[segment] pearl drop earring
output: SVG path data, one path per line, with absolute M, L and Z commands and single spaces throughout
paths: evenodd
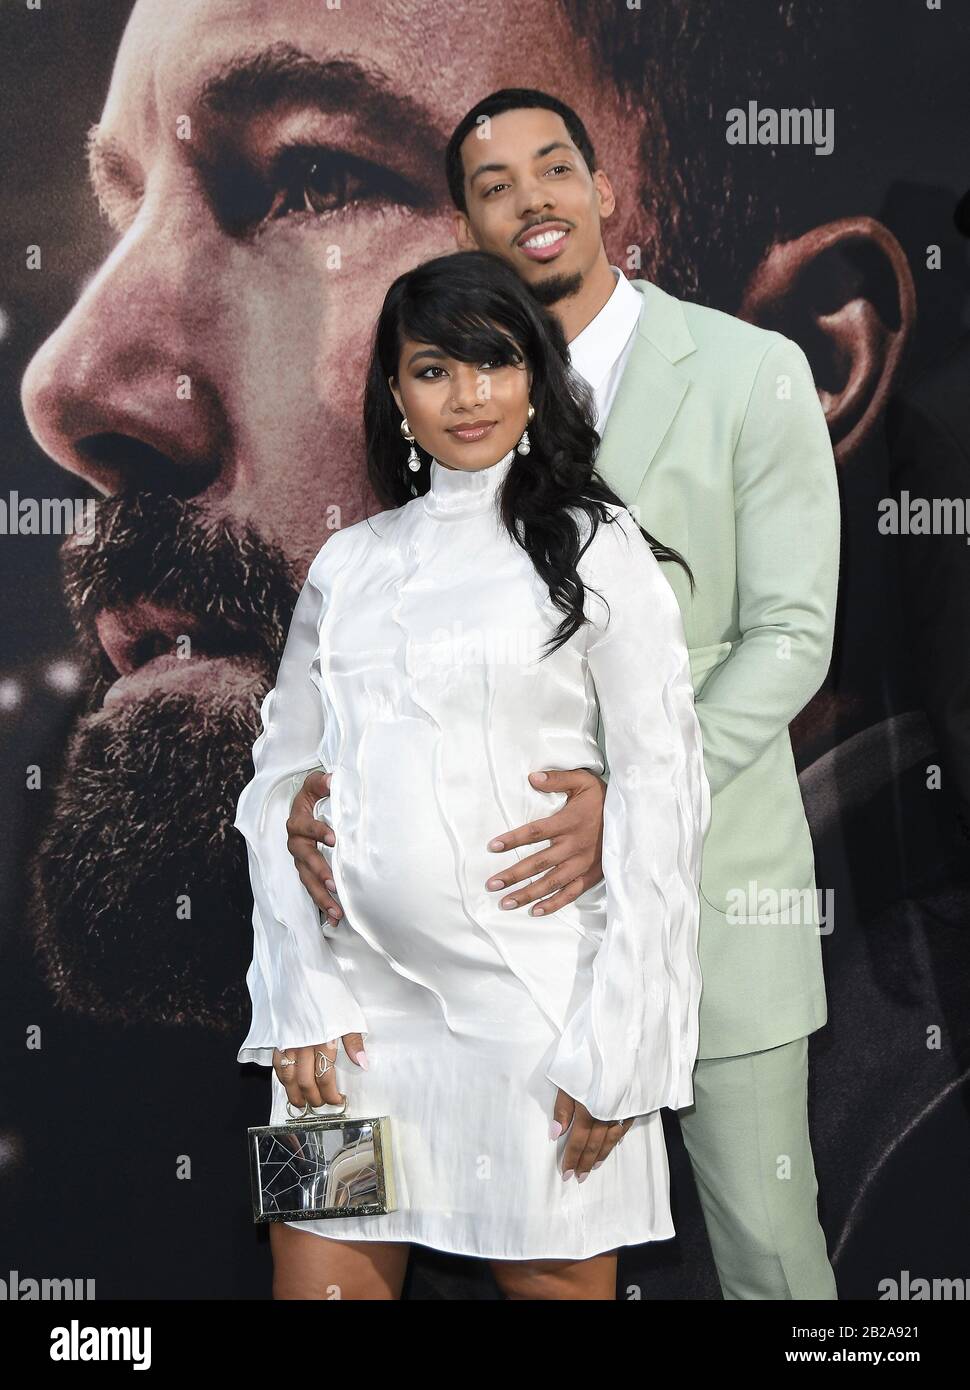
M 530 453 L 531 447 L 528 432 L 528 427 L 526 427 L 517 446 L 517 452 L 522 455 L 526 455 Z M 530 424 L 533 419 L 535 414 L 534 408 L 530 402 L 528 409 L 527 419 Z
M 402 435 L 406 441 L 410 442 L 411 446 L 410 452 L 407 460 L 409 469 L 413 472 L 419 471 L 421 467 L 421 461 L 415 449 L 415 436 L 411 433 L 406 415 L 402 419 L 400 427 Z

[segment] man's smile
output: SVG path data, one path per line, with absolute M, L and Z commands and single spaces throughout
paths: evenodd
M 531 260 L 543 262 L 551 260 L 558 256 L 565 247 L 571 228 L 563 222 L 556 221 L 543 223 L 529 229 L 518 238 L 517 247 Z

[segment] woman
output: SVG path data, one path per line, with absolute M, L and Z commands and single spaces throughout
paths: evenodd
M 686 563 L 643 531 L 592 468 L 598 442 L 589 394 L 570 371 L 563 331 L 501 259 L 479 252 L 442 256 L 398 278 L 386 294 L 364 398 L 369 479 L 388 509 L 329 538 L 314 560 L 296 606 L 275 688 L 265 698 L 252 778 L 240 797 L 235 824 L 248 841 L 254 897 L 253 1023 L 238 1059 L 274 1066 L 272 1123 L 287 1120 L 286 1102 L 348 1100 L 348 1113 L 392 1116 L 399 1209 L 388 1214 L 272 1225 L 276 1296 L 321 1297 L 336 1283 L 344 1297 L 398 1297 L 411 1241 L 488 1259 L 503 1289 L 524 1297 L 614 1298 L 616 1247 L 673 1236 L 661 1107 L 691 1104 L 700 980 L 696 946 L 700 857 L 711 809 L 680 609 L 659 560 Z M 484 882 L 521 856 L 488 849 L 489 826 L 522 823 L 549 812 L 548 798 L 527 780 L 537 766 L 605 770 L 595 733 L 602 718 L 611 773 L 604 806 L 603 881 L 562 910 L 542 916 L 502 909 Z M 340 927 L 321 919 L 286 850 L 286 817 L 293 788 L 314 765 L 333 770 L 327 816 L 337 835 L 330 863 L 343 914 Z M 336 1038 L 366 1034 L 368 1070 L 337 1054 Z

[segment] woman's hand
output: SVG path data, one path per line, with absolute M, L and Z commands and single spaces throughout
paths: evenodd
M 330 847 L 335 846 L 335 834 L 329 823 L 314 819 L 313 810 L 316 802 L 329 796 L 332 773 L 317 770 L 310 772 L 292 801 L 290 815 L 286 821 L 287 847 L 296 864 L 300 879 L 317 907 L 328 914 L 333 925 L 338 923 L 343 914 L 336 897 L 336 888 L 326 886 L 332 883 L 330 865 L 317 846 L 319 841 Z
M 557 1089 L 557 1097 L 554 1108 L 554 1122 L 560 1125 L 559 1134 L 570 1130 L 563 1154 L 561 1173 L 564 1181 L 572 1171 L 578 1181 L 590 1172 L 593 1166 L 603 1161 L 625 1134 L 633 1122 L 633 1117 L 624 1121 L 608 1122 L 594 1118 L 582 1103 L 575 1101 L 561 1089 Z
M 333 1064 L 337 1051 L 337 1040 L 317 1045 L 273 1050 L 273 1068 L 294 1108 L 302 1109 L 308 1101 L 312 1107 L 326 1104 L 341 1105 L 347 1097 L 338 1090 Z M 363 1049 L 362 1034 L 356 1033 L 343 1036 L 344 1050 L 357 1066 L 356 1057 Z M 294 1065 L 287 1065 L 285 1059 L 292 1059 Z M 325 1066 L 322 1057 L 326 1057 L 329 1064 Z

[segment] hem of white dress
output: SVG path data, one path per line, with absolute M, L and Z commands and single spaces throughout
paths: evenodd
M 284 1222 L 295 1229 L 304 1229 L 310 1234 L 326 1239 L 341 1241 L 381 1241 L 385 1243 L 417 1244 L 442 1253 L 459 1255 L 472 1258 L 506 1260 L 525 1260 L 552 1259 L 585 1260 L 614 1249 L 672 1239 L 677 1234 L 672 1224 L 667 1232 L 648 1234 L 641 1233 L 634 1237 L 609 1242 L 592 1249 L 561 1251 L 550 1251 L 547 1247 L 527 1253 L 510 1254 L 506 1252 L 469 1249 L 416 1236 L 405 1236 L 393 1237 L 357 1234 L 344 1236 L 315 1229 L 310 1222 Z

